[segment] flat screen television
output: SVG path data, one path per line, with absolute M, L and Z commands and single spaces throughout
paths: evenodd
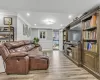
M 81 41 L 81 36 L 82 32 L 81 34 L 82 30 L 81 32 L 82 29 L 80 24 L 77 25 L 72 27 L 68 32 L 68 41 L 72 41 L 76 42 Z

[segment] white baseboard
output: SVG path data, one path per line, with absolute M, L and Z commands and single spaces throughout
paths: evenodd
M 42 51 L 54 51 L 51 49 L 42 49 Z

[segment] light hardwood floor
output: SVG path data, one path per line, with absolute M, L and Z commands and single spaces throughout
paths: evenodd
M 78 67 L 63 55 L 64 54 L 58 51 L 54 51 L 52 52 L 47 52 L 47 54 L 50 58 L 50 66 L 48 70 L 32 71 L 28 72 L 30 73 L 26 75 L 6 75 L 5 73 L 1 74 L 0 75 L 0 80 L 99 80 L 97 79 L 92 75 L 82 68 Z

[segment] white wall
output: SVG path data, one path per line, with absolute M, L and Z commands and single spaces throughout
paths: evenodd
M 63 31 L 61 30 L 59 30 L 59 50 L 62 51 L 63 51 Z
M 2 56 L 0 56 L 0 73 L 3 72 L 5 72 L 4 63 L 3 58 L 2 60 Z
M 45 30 L 47 32 L 47 36 L 45 37 L 48 37 L 44 40 L 41 40 L 41 38 L 39 42 L 43 49 L 44 50 L 52 50 L 52 48 L 53 42 L 52 44 L 53 40 L 52 42 L 53 38 L 52 33 L 52 29 L 40 29 L 32 28 L 31 40 L 32 39 L 34 39 L 34 37 L 38 37 L 39 39 L 39 31 L 41 30 Z
M 30 27 L 32 27 L 26 23 L 22 18 L 18 16 L 17 19 L 17 40 L 30 40 L 31 39 L 31 35 L 30 37 L 27 37 L 27 35 L 23 35 L 23 24 L 27 24 L 29 28 Z

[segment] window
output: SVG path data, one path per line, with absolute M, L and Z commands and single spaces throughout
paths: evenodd
M 39 38 L 42 39 L 46 39 L 46 32 L 47 31 L 41 30 L 39 32 Z

